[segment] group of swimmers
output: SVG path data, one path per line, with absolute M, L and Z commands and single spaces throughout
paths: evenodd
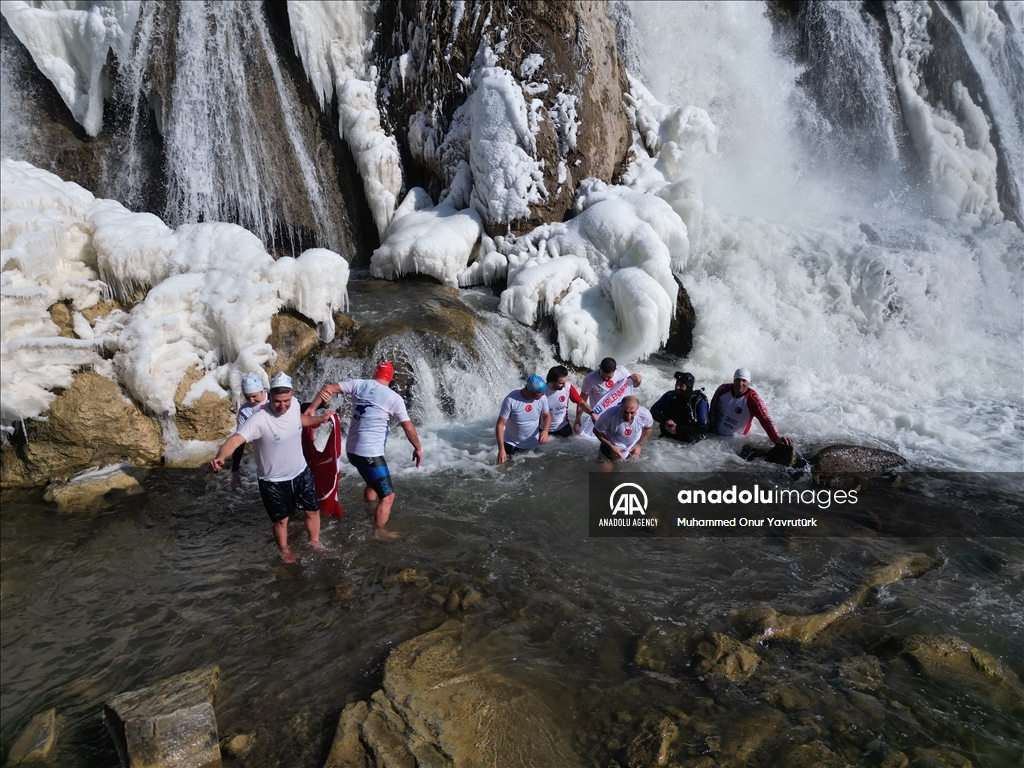
M 632 391 L 643 382 L 640 374 L 630 372 L 610 357 L 602 360 L 598 368 L 583 379 L 580 391 L 568 382 L 568 370 L 563 366 L 553 366 L 545 379 L 535 374 L 528 377 L 523 388 L 510 392 L 504 399 L 495 427 L 498 464 L 503 463 L 511 456 L 547 443 L 551 435 L 566 438 L 574 434 L 591 435 L 600 442 L 599 457 L 607 463 L 639 457 L 657 422 L 662 436 L 691 444 L 703 439 L 709 434 L 728 436 L 748 434 L 755 418 L 774 444 L 792 445 L 793 439 L 780 435 L 763 401 L 750 385 L 750 372 L 744 368 L 737 369 L 732 380 L 719 386 L 709 403 L 702 390 L 695 390 L 695 377 L 687 372 L 675 372 L 675 389 L 664 394 L 650 410 L 642 406 Z M 570 425 L 568 415 L 569 403 L 576 404 L 575 421 Z

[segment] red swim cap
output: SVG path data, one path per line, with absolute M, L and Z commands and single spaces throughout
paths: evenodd
M 382 361 L 378 366 L 374 374 L 373 378 L 379 378 L 389 383 L 394 378 L 394 367 L 390 362 Z

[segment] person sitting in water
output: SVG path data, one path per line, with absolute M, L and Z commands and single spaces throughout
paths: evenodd
M 301 414 L 299 402 L 293 397 L 292 378 L 281 372 L 271 380 L 268 405 L 252 414 L 231 438 L 224 443 L 209 466 L 217 473 L 236 449 L 248 442 L 253 442 L 258 473 L 260 494 L 266 510 L 273 523 L 273 533 L 284 563 L 294 563 L 296 558 L 288 546 L 288 522 L 293 513 L 303 513 L 310 546 L 317 551 L 325 549 L 319 541 L 320 517 L 318 502 L 313 478 L 302 452 L 301 439 L 303 426 L 316 426 L 330 419 L 331 412 L 318 416 Z
M 601 415 L 594 428 L 594 433 L 600 442 L 599 457 L 608 462 L 612 462 L 628 458 L 638 458 L 641 454 L 642 449 L 652 433 L 654 421 L 650 411 L 639 404 L 639 399 L 631 395 L 624 398 L 617 408 L 611 408 Z
M 551 419 L 547 397 L 545 397 L 546 383 L 539 375 L 533 374 L 527 380 L 523 389 L 511 391 L 504 399 L 495 427 L 498 452 L 497 463 L 502 464 L 511 456 L 547 443 Z
M 707 435 L 709 406 L 708 401 L 702 390 L 694 390 L 695 378 L 690 372 L 675 372 L 675 387 L 673 391 L 666 392 L 650 410 L 653 418 L 660 426 L 660 436 L 688 443 L 694 443 L 704 439 Z
M 591 414 L 592 410 L 575 387 L 568 383 L 568 371 L 564 366 L 558 365 L 551 368 L 547 373 L 545 393 L 551 415 L 551 425 L 549 434 L 559 437 L 566 438 L 573 436 L 573 426 L 568 419 L 568 408 L 570 402 L 577 405 L 577 420 L 582 412 Z
M 581 387 L 581 394 L 591 408 L 591 420 L 583 424 L 581 411 L 576 411 L 575 430 L 583 435 L 589 433 L 602 413 L 618 403 L 623 397 L 631 395 L 634 387 L 639 387 L 643 377 L 637 373 L 631 373 L 625 368 L 618 365 L 615 359 L 608 357 L 602 360 L 597 370 L 593 371 L 584 378 Z
M 768 413 L 767 407 L 754 389 L 750 388 L 750 373 L 745 367 L 735 370 L 733 382 L 722 384 L 713 395 L 710 406 L 709 422 L 719 436 L 735 436 L 748 434 L 754 419 L 758 420 L 771 441 L 775 444 L 793 445 L 792 438 L 781 436 Z
M 241 385 L 244 401 L 240 406 L 237 413 L 236 432 L 249 418 L 252 414 L 265 406 L 267 399 L 267 392 L 264 386 L 262 378 L 254 372 L 249 372 L 242 379 Z M 244 443 L 235 450 L 232 456 L 232 462 L 230 486 L 232 491 L 237 491 L 241 484 L 240 466 L 244 453 Z

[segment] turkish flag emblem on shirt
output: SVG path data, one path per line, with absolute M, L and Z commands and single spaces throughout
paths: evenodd
M 742 411 L 741 407 L 736 407 L 735 412 L 737 414 L 741 414 L 742 412 Z
M 526 405 L 525 410 L 526 411 L 528 412 L 532 411 L 532 405 Z
M 614 382 L 611 380 L 607 380 L 604 385 L 608 388 L 610 388 L 614 386 Z
M 565 400 L 565 396 L 563 395 L 564 396 L 560 396 L 559 399 L 560 402 L 564 402 Z
M 630 436 L 632 434 L 632 430 L 628 428 L 626 428 L 624 433 L 626 436 Z

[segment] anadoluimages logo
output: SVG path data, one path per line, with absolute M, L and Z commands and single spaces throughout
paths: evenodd
M 646 516 L 646 511 L 648 504 L 647 494 L 641 486 L 634 483 L 622 483 L 614 488 L 609 497 L 609 505 L 613 516 L 621 512 L 625 515 L 631 516 L 637 513 Z

